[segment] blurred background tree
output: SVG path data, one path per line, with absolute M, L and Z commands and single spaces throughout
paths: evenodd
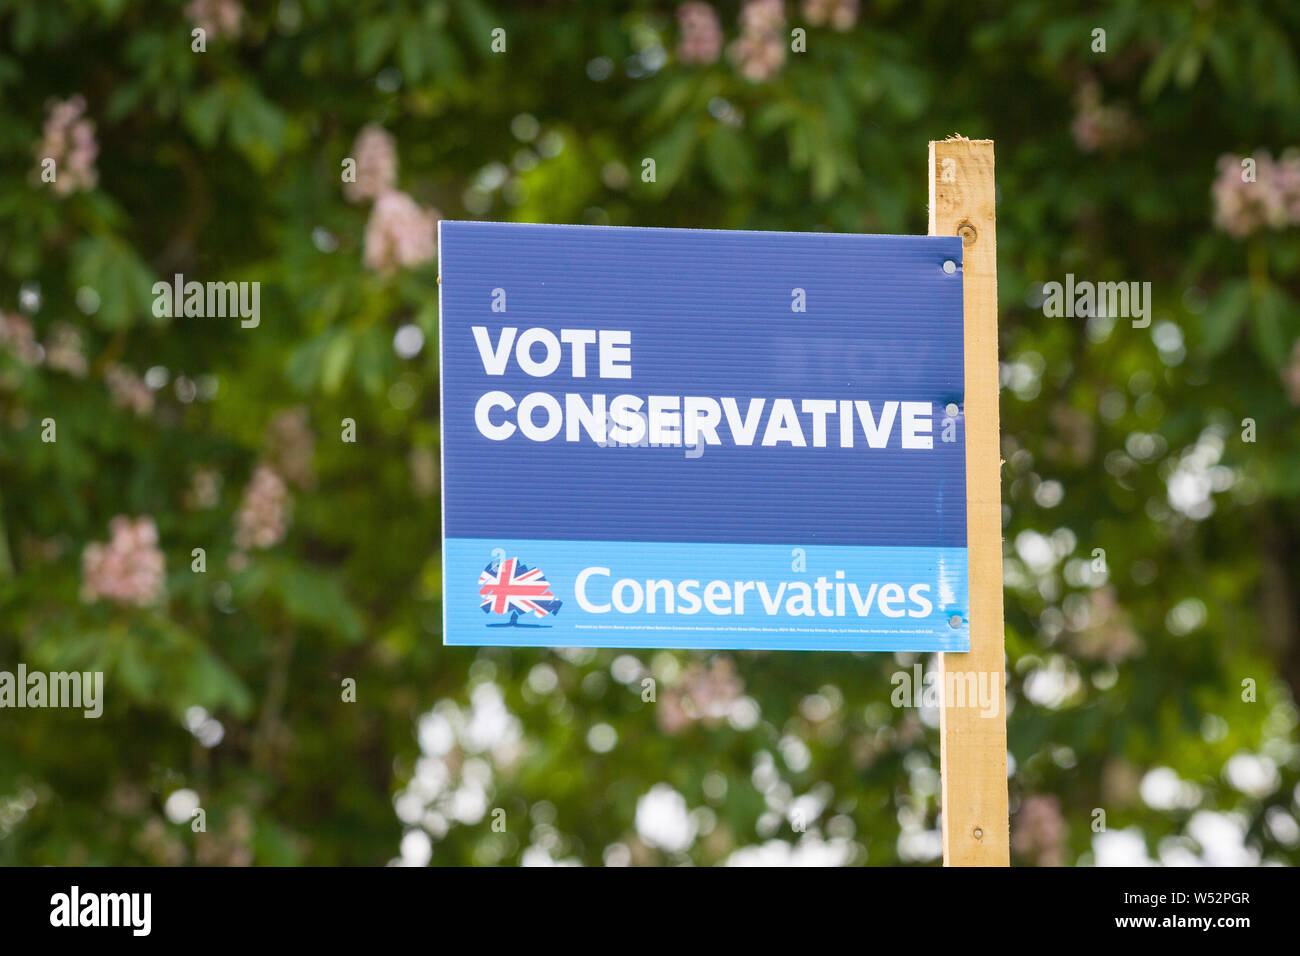
M 911 234 L 926 231 L 926 142 L 954 132 L 997 141 L 1013 859 L 1024 864 L 1298 861 L 1300 636 L 1300 130 L 1299 7 L 1289 2 L 1119 0 L 1102 11 L 1046 0 L 1020 0 L 993 14 L 962 3 L 831 0 L 621 4 L 270 0 L 0 0 L 0 669 L 104 670 L 105 713 L 0 710 L 0 863 L 924 863 L 939 859 L 937 714 L 891 704 L 892 676 L 932 662 L 912 655 L 475 650 L 440 645 L 436 218 Z M 1045 318 L 1042 285 L 1065 277 L 1153 283 L 1153 320 Z M 156 316 L 152 284 L 186 280 L 261 283 L 261 322 Z

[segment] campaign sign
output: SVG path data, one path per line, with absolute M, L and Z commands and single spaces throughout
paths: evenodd
M 565 226 L 443 221 L 439 226 L 444 635 L 446 644 L 644 648 L 964 651 L 969 649 L 963 390 L 962 246 L 957 238 Z

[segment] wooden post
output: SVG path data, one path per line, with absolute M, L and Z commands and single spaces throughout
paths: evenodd
M 994 142 L 954 137 L 929 144 L 929 235 L 963 237 L 966 487 L 970 602 L 970 653 L 939 653 L 940 687 L 951 687 L 948 674 L 976 674 L 979 681 L 987 681 L 998 707 L 994 716 L 985 716 L 967 700 L 960 706 L 946 694 L 940 711 L 943 848 L 945 866 L 1009 866 L 1009 831 L 1007 786 L 1000 466 L 994 152 Z

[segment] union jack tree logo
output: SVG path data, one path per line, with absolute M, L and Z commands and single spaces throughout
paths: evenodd
M 503 616 L 509 612 L 511 620 L 487 624 L 491 627 L 542 627 L 547 625 L 519 623 L 520 614 L 533 614 L 540 618 L 557 615 L 562 603 L 552 592 L 549 583 L 539 568 L 530 568 L 515 558 L 507 558 L 499 562 L 491 561 L 481 573 L 479 580 L 479 594 L 482 600 L 480 605 L 485 614 Z

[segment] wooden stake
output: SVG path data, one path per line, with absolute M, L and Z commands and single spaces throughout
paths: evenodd
M 943 845 L 944 861 L 947 866 L 1009 866 L 1009 831 L 1006 768 L 1005 669 L 1002 587 L 1002 535 L 1000 476 L 994 142 L 954 137 L 929 144 L 929 235 L 963 237 L 966 477 L 971 648 L 969 653 L 939 653 L 940 686 L 946 689 L 961 675 L 975 674 L 977 681 L 986 681 L 998 706 L 995 715 L 983 716 L 981 708 L 945 695 L 940 714 Z

